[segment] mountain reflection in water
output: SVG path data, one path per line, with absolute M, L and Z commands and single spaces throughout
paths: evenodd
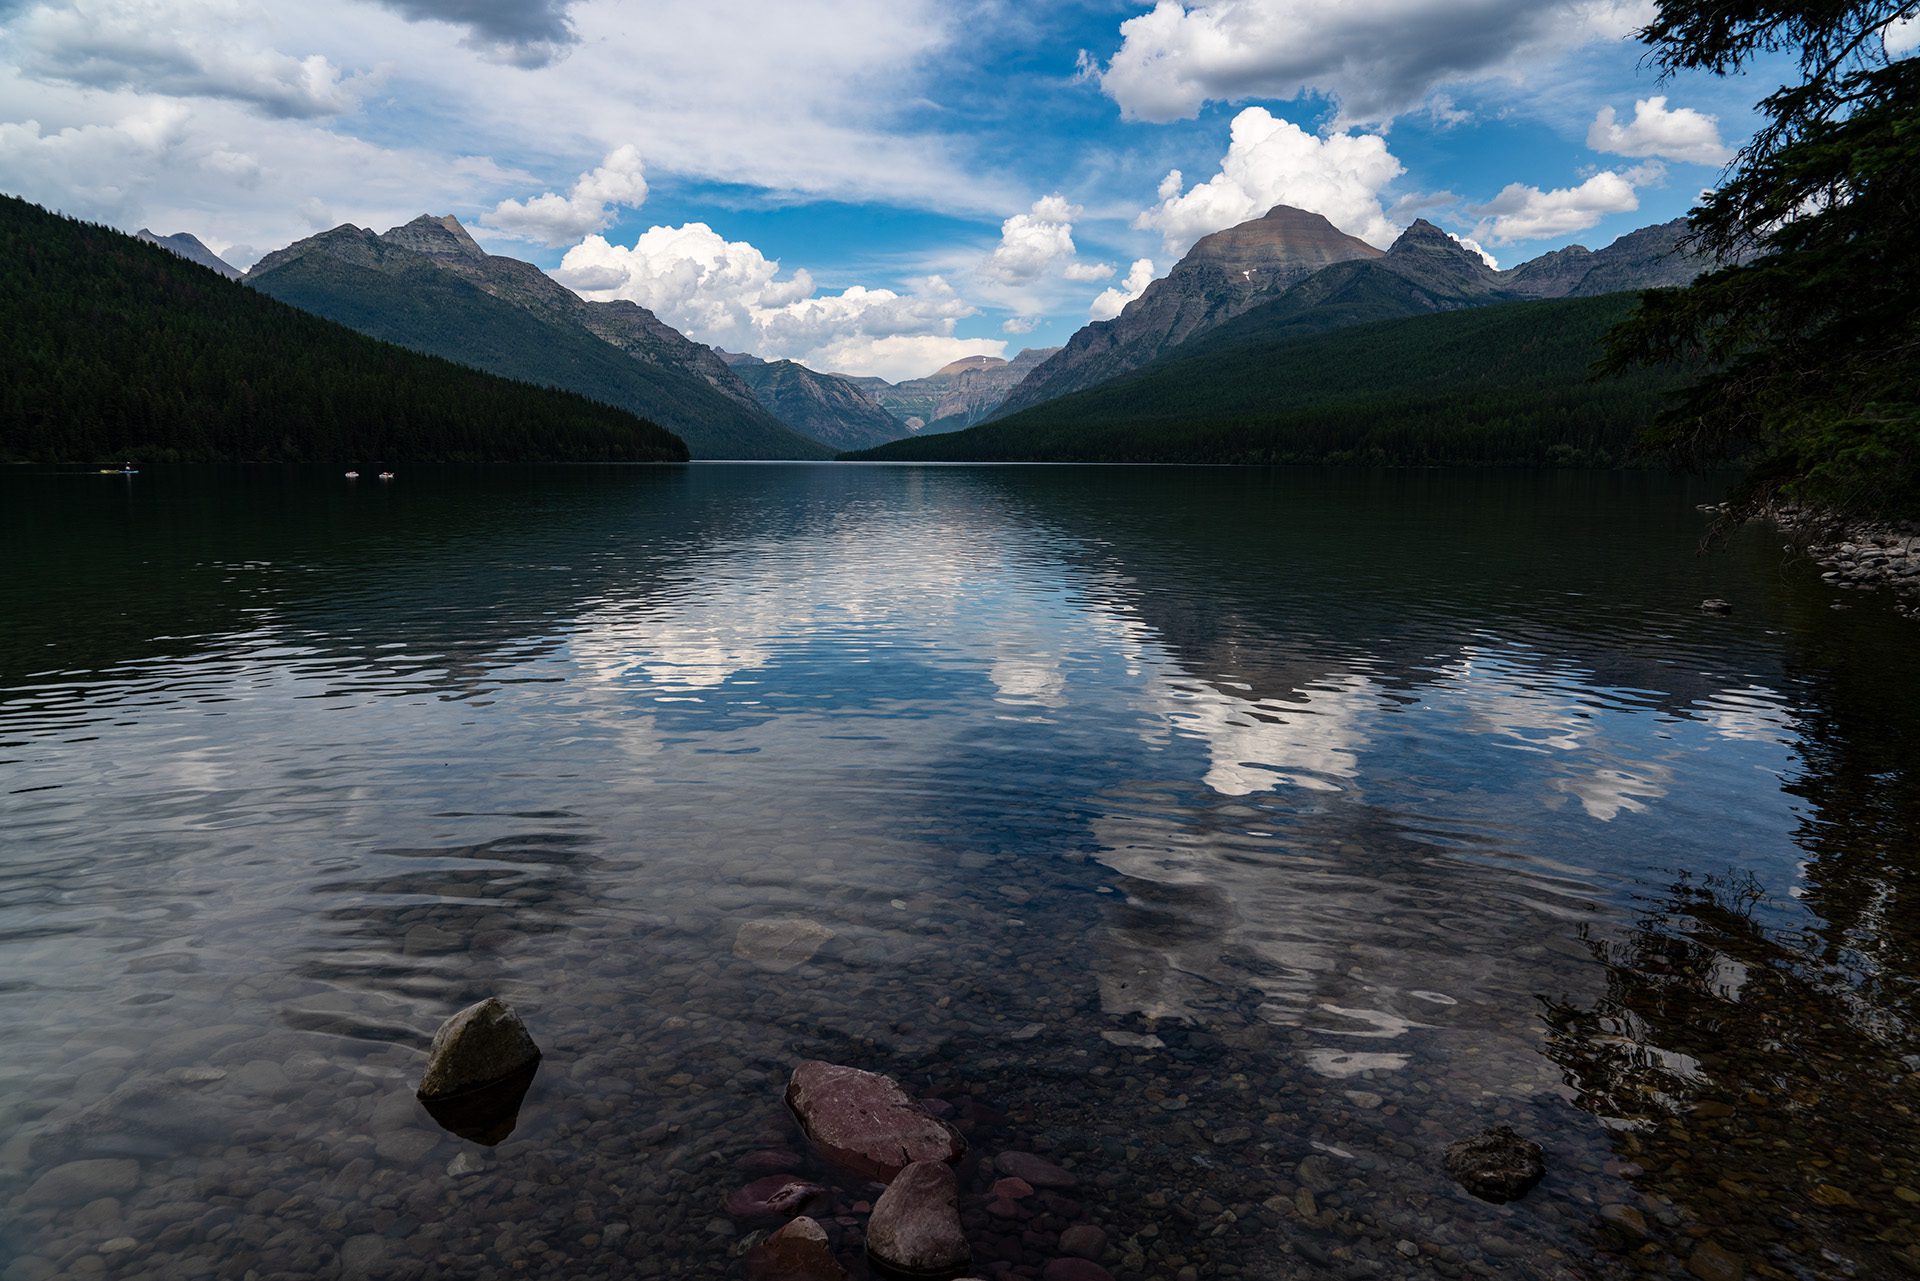
M 11 1275 L 715 1276 L 736 1273 L 756 1228 L 723 1215 L 747 1153 L 793 1142 L 779 1092 L 793 1060 L 818 1056 L 886 1071 L 954 1109 L 977 1152 L 1042 1151 L 1081 1174 L 1071 1204 L 1012 1227 L 986 1213 L 987 1167 L 962 1169 L 977 1272 L 1039 1267 L 1075 1217 L 1104 1227 L 1114 1276 L 1687 1275 L 1885 1276 L 1920 1265 L 1915 1151 L 1919 699 L 1909 627 L 1871 599 L 1848 611 L 1759 529 L 1697 558 L 1706 488 L 1650 475 L 706 465 L 678 469 L 422 470 L 379 490 L 287 470 L 156 472 L 129 485 L 27 470 L 0 476 L 0 521 L 17 555 L 0 572 L 0 1013 L 0 1265 Z M 423 1046 L 446 1013 L 488 994 L 511 1000 L 547 1052 L 514 1117 L 441 1129 L 411 1098 Z M 1439 1168 L 1445 1144 L 1501 1120 L 1547 1146 L 1548 1181 L 1499 1209 L 1468 1198 Z M 814 921 L 812 959 L 772 974 L 736 938 L 747 921 Z M 832 1184 L 820 1217 L 852 1267 L 864 1188 Z M 1704 596 L 1733 599 L 1733 619 L 1700 616 Z

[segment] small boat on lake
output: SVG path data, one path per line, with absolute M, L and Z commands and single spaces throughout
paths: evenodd
M 107 475 L 125 475 L 129 476 L 139 474 L 138 469 L 132 466 L 131 462 L 127 462 L 119 469 L 107 468 L 99 469 L 98 474 Z
M 395 478 L 395 473 L 388 471 L 383 471 L 378 474 L 378 479 L 383 480 L 391 480 Z
M 360 473 L 356 470 L 350 470 L 344 473 L 344 477 L 351 480 L 360 478 Z

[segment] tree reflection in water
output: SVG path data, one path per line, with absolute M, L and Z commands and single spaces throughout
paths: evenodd
M 1586 939 L 1607 974 L 1607 995 L 1589 1008 L 1548 1002 L 1549 1049 L 1583 1106 L 1612 1124 L 1622 1172 L 1641 1192 L 1652 1242 L 1637 1241 L 1637 1224 L 1621 1228 L 1617 1244 L 1657 1271 L 1672 1253 L 1688 1259 L 1705 1242 L 1742 1257 L 1755 1275 L 1891 1277 L 1920 1271 L 1920 1056 L 1909 1023 L 1823 954 L 1781 940 L 1757 921 L 1763 894 L 1756 882 L 1682 881 L 1621 940 Z M 1694 1271 L 1710 1277 L 1711 1248 Z

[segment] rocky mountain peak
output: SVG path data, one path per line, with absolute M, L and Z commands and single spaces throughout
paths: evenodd
M 391 229 L 381 237 L 384 242 L 419 253 L 443 257 L 462 257 L 480 259 L 488 256 L 453 215 L 438 216 L 423 215 L 402 226 Z
M 938 377 L 952 376 L 976 370 L 984 370 L 1002 367 L 1010 363 L 1000 358 L 983 355 L 975 355 L 961 358 L 951 362 L 937 370 L 933 376 Z
M 162 236 L 144 227 L 135 234 L 135 238 L 167 250 L 182 258 L 214 271 L 230 279 L 239 279 L 243 273 L 212 252 L 196 235 L 184 232 Z
M 1299 278 L 1334 262 L 1381 256 L 1379 249 L 1340 231 L 1322 215 L 1286 205 L 1277 205 L 1261 217 L 1202 237 L 1174 269 L 1216 268 L 1229 275 L 1277 272 L 1289 278 Z

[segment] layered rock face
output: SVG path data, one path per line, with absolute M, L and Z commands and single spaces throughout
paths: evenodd
M 820 457 L 826 449 L 777 421 L 719 356 L 629 301 L 589 302 L 528 262 L 484 252 L 455 218 L 425 216 L 381 234 L 346 224 L 263 257 L 245 278 L 263 292 L 379 338 L 509 376 L 576 391 L 638 413 L 683 436 L 696 457 Z
M 1166 277 L 1156 281 L 1116 319 L 1094 323 L 1077 332 L 1067 346 L 1028 375 L 997 409 L 1000 416 L 1094 385 L 1146 365 L 1182 343 L 1280 295 L 1322 269 L 1337 263 L 1383 257 L 1381 249 L 1339 231 L 1322 216 L 1282 205 L 1261 218 L 1202 238 Z

